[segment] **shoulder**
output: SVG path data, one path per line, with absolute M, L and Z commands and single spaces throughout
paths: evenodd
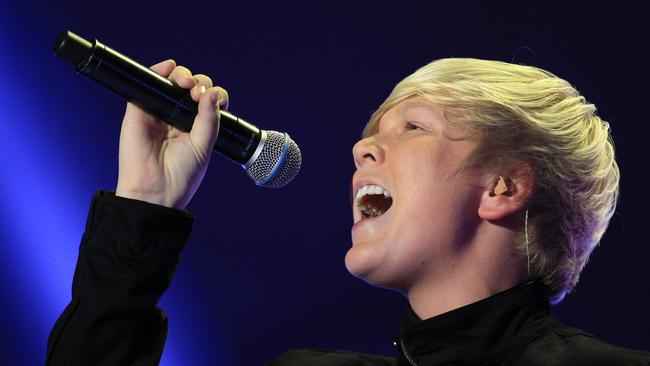
M 574 328 L 563 326 L 555 330 L 556 336 L 562 338 L 566 344 L 565 353 L 564 357 L 568 360 L 585 362 L 586 361 L 593 365 L 637 365 L 650 366 L 650 352 L 629 349 L 612 344 L 584 331 Z
M 284 353 L 279 357 L 272 361 L 268 366 L 302 366 L 304 365 L 315 366 L 395 366 L 397 361 L 393 358 L 382 356 L 355 352 L 336 350 L 308 349 L 299 349 L 295 350 L 290 350 Z
M 558 324 L 539 336 L 536 340 L 531 343 L 522 356 L 533 361 L 531 365 L 556 365 L 560 366 L 583 365 L 601 366 L 609 365 L 632 366 L 650 366 L 650 352 L 629 349 L 612 344 L 579 329 Z

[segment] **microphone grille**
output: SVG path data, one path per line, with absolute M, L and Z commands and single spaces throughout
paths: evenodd
M 297 144 L 285 133 L 274 131 L 266 130 L 267 138 L 260 154 L 247 170 L 248 175 L 254 180 L 257 185 L 272 188 L 279 188 L 284 186 L 290 182 L 298 174 L 301 164 L 301 153 Z

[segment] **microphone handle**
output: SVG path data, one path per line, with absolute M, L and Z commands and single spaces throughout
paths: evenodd
M 71 32 L 62 33 L 54 46 L 55 53 L 74 64 L 78 72 L 101 84 L 160 119 L 185 132 L 189 132 L 198 112 L 198 105 L 191 97 L 190 92 L 175 85 L 168 79 L 157 74 L 155 72 L 96 40 L 91 43 Z M 220 110 L 220 126 L 214 150 L 246 168 L 252 163 L 259 153 L 260 142 L 262 135 L 260 129 L 229 112 Z

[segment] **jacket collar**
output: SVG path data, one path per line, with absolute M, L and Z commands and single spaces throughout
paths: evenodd
M 410 358 L 416 365 L 443 364 L 474 364 L 495 361 L 506 357 L 513 352 L 529 343 L 552 319 L 549 314 L 548 290 L 540 280 L 533 280 L 487 298 L 429 319 L 422 320 L 408 307 L 400 328 L 400 335 L 396 341 L 396 345 L 401 352 L 400 364 L 411 364 L 404 358 Z

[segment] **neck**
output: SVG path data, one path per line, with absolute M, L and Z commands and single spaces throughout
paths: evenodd
M 530 279 L 525 262 L 517 252 L 514 246 L 515 233 L 507 229 L 491 227 L 488 233 L 479 233 L 474 237 L 486 239 L 463 245 L 463 249 L 454 260 L 444 266 L 440 266 L 430 273 L 426 273 L 408 289 L 407 294 L 411 306 L 414 312 L 422 319 L 430 318 L 478 301 L 513 287 Z

